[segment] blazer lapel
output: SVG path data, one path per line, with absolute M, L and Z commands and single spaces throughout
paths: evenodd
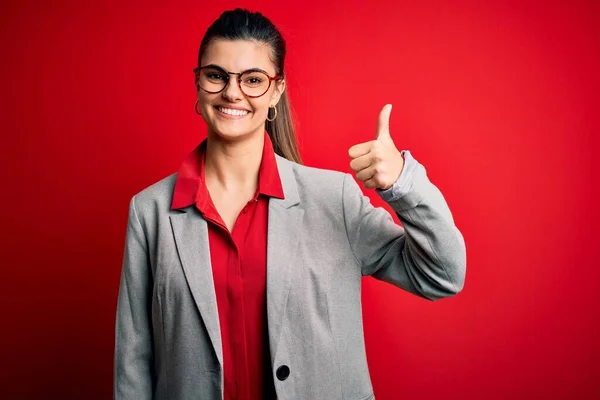
M 299 242 L 299 232 L 304 210 L 298 206 L 299 202 L 298 190 L 291 162 L 276 154 L 278 169 L 284 192 L 285 199 L 271 198 L 269 202 L 267 248 L 267 313 L 271 355 L 271 361 L 275 358 L 277 346 L 281 333 L 281 324 L 285 312 L 290 285 L 290 271 L 293 266 Z
M 299 195 L 291 162 L 276 154 L 278 169 L 284 192 L 285 199 L 273 198 L 269 199 L 267 245 L 267 314 L 271 354 L 273 361 L 281 332 L 281 324 L 286 308 L 290 282 L 290 270 L 293 266 L 300 236 L 299 232 L 304 210 L 299 207 Z M 177 248 L 188 284 L 205 326 L 220 364 L 223 365 L 223 359 L 218 311 L 210 258 L 207 222 L 194 206 L 189 206 L 184 213 L 170 216 L 171 223 Z
M 172 226 L 177 248 L 188 284 L 212 343 L 216 355 L 221 366 L 223 366 L 223 360 L 220 329 L 216 296 L 214 287 L 209 247 L 207 223 L 195 206 L 190 206 L 184 213 L 170 216 Z

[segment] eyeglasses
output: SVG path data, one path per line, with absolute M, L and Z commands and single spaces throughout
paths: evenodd
M 198 77 L 198 84 L 205 92 L 213 94 L 218 93 L 225 89 L 230 80 L 231 75 L 238 75 L 237 80 L 240 90 L 247 96 L 253 98 L 259 97 L 265 94 L 269 89 L 273 80 L 278 80 L 282 78 L 280 74 L 274 77 L 269 76 L 266 71 L 256 68 L 251 69 L 238 73 L 229 72 L 218 66 L 210 64 L 206 66 L 194 68 L 194 72 Z

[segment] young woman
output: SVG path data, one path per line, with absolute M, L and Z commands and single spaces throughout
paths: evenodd
M 196 111 L 208 124 L 208 137 L 186 157 L 178 171 L 138 193 L 131 200 L 117 310 L 114 389 L 115 399 L 374 399 L 364 347 L 360 292 L 361 276 L 371 275 L 431 301 L 454 295 L 463 289 L 466 267 L 465 242 L 440 191 L 429 181 L 424 167 L 406 150 L 398 152 L 389 134 L 388 123 L 391 106 L 385 106 L 380 116 L 376 140 L 354 146 L 349 150 L 350 166 L 367 188 L 374 188 L 396 213 L 404 226 L 397 225 L 383 208 L 374 208 L 350 174 L 301 165 L 285 89 L 285 42 L 276 28 L 261 14 L 238 9 L 224 13 L 211 25 L 201 43 L 195 77 L 197 94 Z

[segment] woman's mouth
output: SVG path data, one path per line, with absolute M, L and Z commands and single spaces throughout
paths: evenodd
M 242 118 L 251 112 L 244 110 L 235 109 L 219 106 L 215 106 L 214 108 L 218 111 L 218 115 L 225 118 L 230 119 L 238 119 Z

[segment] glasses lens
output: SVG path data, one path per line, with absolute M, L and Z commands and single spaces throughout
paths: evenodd
M 268 90 L 270 83 L 268 76 L 264 73 L 256 71 L 248 71 L 241 75 L 241 86 L 244 93 L 249 96 L 261 96 Z
M 208 92 L 218 92 L 222 90 L 226 85 L 228 77 L 226 72 L 217 68 L 210 67 L 208 68 L 201 68 L 199 75 L 199 84 L 201 88 Z

